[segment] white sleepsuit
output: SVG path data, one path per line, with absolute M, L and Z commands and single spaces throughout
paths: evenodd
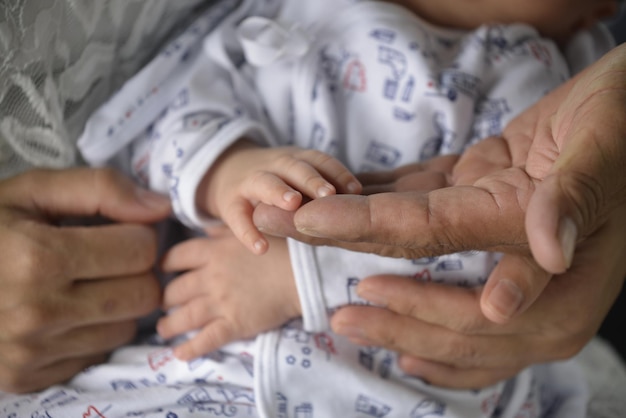
M 124 169 L 144 184 L 171 197 L 177 217 L 191 227 L 213 222 L 195 209 L 194 198 L 198 181 L 225 149 L 244 136 L 268 146 L 293 145 L 321 150 L 337 157 L 354 172 L 389 169 L 444 154 L 458 154 L 475 141 L 501 132 L 508 121 L 572 75 L 573 66 L 551 42 L 526 25 L 486 26 L 469 32 L 434 27 L 401 7 L 380 1 L 328 0 L 223 0 L 204 14 L 91 118 L 79 143 L 85 159 L 93 165 L 109 164 Z M 9 405 L 0 403 L 0 416 L 69 417 L 158 417 L 219 416 L 285 418 L 402 417 L 492 418 L 584 417 L 587 394 L 582 377 L 572 361 L 531 367 L 507 382 L 474 391 L 448 391 L 403 374 L 395 364 L 396 354 L 385 349 L 358 347 L 329 331 L 328 316 L 337 306 L 361 302 L 353 291 L 360 278 L 377 273 L 393 273 L 460 286 L 480 286 L 499 259 L 494 253 L 470 252 L 417 260 L 399 260 L 327 247 L 315 247 L 289 240 L 289 250 L 304 317 L 249 341 L 235 343 L 188 364 L 175 360 L 169 348 L 155 337 L 150 344 L 118 349 L 108 364 L 90 368 L 68 383 Z M 580 66 L 589 63 L 611 43 L 599 30 L 587 33 L 570 47 Z

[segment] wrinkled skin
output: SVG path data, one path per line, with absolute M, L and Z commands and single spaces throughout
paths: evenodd
M 130 181 L 110 170 L 74 169 L 61 171 L 35 170 L 0 182 L 0 327 L 0 390 L 13 393 L 34 391 L 68 379 L 87 366 L 103 361 L 111 350 L 130 341 L 135 335 L 137 318 L 157 308 L 160 303 L 160 287 L 151 271 L 156 259 L 156 233 L 148 224 L 166 217 L 170 211 L 169 202 L 161 197 L 135 188 Z M 98 226 L 79 226 L 97 220 Z M 118 222 L 103 224 L 102 217 Z
M 400 362 L 404 369 L 445 387 L 477 387 L 510 376 L 529 364 L 571 357 L 593 336 L 618 294 L 626 274 L 625 253 L 626 151 L 626 45 L 622 45 L 512 121 L 500 137 L 486 139 L 459 157 L 442 157 L 420 165 L 404 167 L 393 172 L 369 174 L 360 177 L 366 191 L 377 192 L 366 196 L 332 196 L 314 200 L 300 208 L 294 215 L 259 206 L 254 221 L 267 233 L 290 236 L 314 244 L 332 245 L 397 257 L 416 258 L 472 249 L 505 252 L 504 257 L 481 290 L 464 290 L 414 282 L 398 277 L 372 277 L 361 282 L 359 289 L 361 295 L 389 308 L 346 307 L 333 317 L 334 330 L 357 341 L 394 348 L 405 354 Z

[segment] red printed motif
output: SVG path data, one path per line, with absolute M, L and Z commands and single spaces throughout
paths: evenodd
M 431 282 L 432 281 L 432 277 L 429 269 L 425 269 L 420 272 L 415 273 L 413 277 L 416 279 L 427 282 Z
M 85 413 L 82 414 L 82 418 L 107 418 L 100 412 L 99 412 L 97 408 L 91 405 L 90 405 Z
M 173 350 L 169 348 L 167 348 L 149 354 L 148 360 L 150 367 L 153 371 L 156 371 L 163 366 L 174 359 Z
M 346 90 L 361 91 L 359 92 L 365 91 L 367 86 L 366 77 L 366 73 L 364 65 L 358 60 L 351 60 L 347 65 L 343 80 L 343 85 Z

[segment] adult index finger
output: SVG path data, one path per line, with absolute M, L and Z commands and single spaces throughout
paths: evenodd
M 0 200 L 6 203 L 32 213 L 54 218 L 77 216 L 103 216 L 117 221 L 134 222 L 153 222 L 164 218 L 170 211 L 170 204 L 167 198 L 137 187 L 130 180 L 114 170 L 108 169 L 75 168 L 63 170 L 33 170 L 0 183 Z

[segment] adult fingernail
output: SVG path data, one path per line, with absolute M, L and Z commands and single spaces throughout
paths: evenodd
M 294 223 L 296 230 L 300 233 L 313 237 L 325 238 L 327 236 L 326 235 L 316 230 L 314 226 L 308 225 L 303 225 L 294 221 Z
M 488 296 L 487 304 L 492 311 L 504 319 L 509 319 L 518 311 L 522 304 L 524 299 L 523 293 L 515 283 L 507 279 L 502 279 L 498 283 Z
M 559 230 L 559 237 L 566 266 L 568 268 L 570 267 L 573 259 L 576 244 L 577 236 L 577 227 L 571 218 L 566 217 L 561 220 Z
M 161 210 L 171 205 L 168 197 L 162 195 L 143 188 L 136 188 L 135 194 L 138 200 L 145 206 L 151 209 L 156 209 Z
M 347 186 L 347 188 L 348 192 L 352 194 L 356 194 L 360 192 L 362 188 L 361 184 L 357 182 L 350 182 Z

